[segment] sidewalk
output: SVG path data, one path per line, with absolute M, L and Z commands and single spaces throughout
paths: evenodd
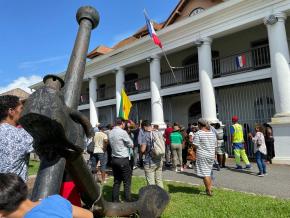
M 227 167 L 222 169 L 219 171 L 214 170 L 214 178 L 215 176 L 214 185 L 215 187 L 231 189 L 237 191 L 252 193 L 263 195 L 268 195 L 277 197 L 290 199 L 290 166 L 286 165 L 271 165 L 267 164 L 268 175 L 264 177 L 260 177 L 256 176 L 258 170 L 255 162 L 251 163 L 253 168 L 250 170 L 235 170 L 235 165 L 233 159 L 228 159 L 226 165 Z M 196 176 L 193 169 L 187 169 L 183 172 L 175 172 L 165 168 L 163 172 L 163 180 L 169 180 L 176 181 L 198 185 L 203 185 L 202 179 Z M 132 175 L 139 176 L 144 176 L 144 170 L 140 169 L 135 169 Z

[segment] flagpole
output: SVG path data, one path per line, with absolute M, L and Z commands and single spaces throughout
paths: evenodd
M 173 67 L 171 66 L 166 54 L 163 49 L 161 44 L 160 46 L 159 44 L 159 46 L 162 51 L 168 65 L 170 69 L 176 83 L 178 84 L 178 81 L 177 80 L 174 72 L 173 69 L 177 69 L 179 67 Z M 144 7 L 144 11 L 145 19 L 146 17 L 149 21 L 150 20 L 146 10 Z
M 161 49 L 165 58 L 168 65 L 171 71 L 173 76 L 176 83 L 178 84 L 178 82 L 176 78 L 175 74 L 173 70 L 173 67 L 171 66 L 166 54 L 161 46 Z

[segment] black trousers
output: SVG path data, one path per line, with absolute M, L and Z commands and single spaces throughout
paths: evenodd
M 132 173 L 132 169 L 130 165 L 129 158 L 120 158 L 112 157 L 112 167 L 114 179 L 114 182 L 112 196 L 112 201 L 115 202 L 119 202 L 119 199 L 120 187 L 122 181 L 124 185 L 124 197 L 125 201 L 129 202 L 132 200 L 131 197 L 131 187 Z

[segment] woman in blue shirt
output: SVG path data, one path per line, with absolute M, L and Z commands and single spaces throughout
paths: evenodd
M 79 207 L 73 206 L 70 202 L 58 195 L 53 195 L 39 201 L 33 202 L 27 198 L 28 191 L 25 183 L 20 177 L 15 174 L 9 173 L 5 174 L 0 172 L 0 217 L 11 218 L 51 218 L 93 218 L 93 214 L 89 211 Z

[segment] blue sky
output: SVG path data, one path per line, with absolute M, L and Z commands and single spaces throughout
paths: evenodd
M 24 0 L 0 0 L 0 78 L 0 93 L 7 90 L 18 87 L 24 88 L 38 81 L 45 75 L 49 73 L 55 73 L 64 71 L 67 67 L 68 61 L 72 50 L 78 27 L 75 17 L 76 12 L 79 7 L 85 5 L 90 5 L 96 8 L 100 15 L 100 22 L 98 27 L 92 32 L 89 51 L 102 44 L 111 47 L 119 41 L 133 34 L 145 24 L 143 9 L 146 8 L 150 18 L 158 22 L 162 22 L 168 17 L 179 1 L 177 0 Z

